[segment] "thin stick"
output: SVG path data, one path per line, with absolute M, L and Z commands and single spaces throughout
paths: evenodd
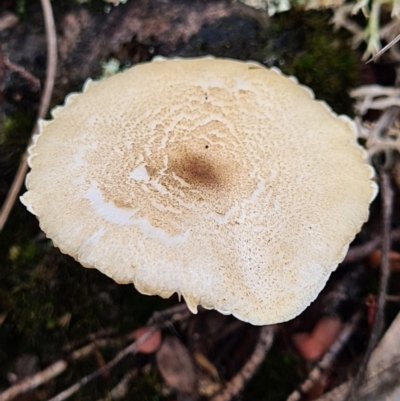
M 400 303 L 400 295 L 387 295 L 386 297 L 386 301 L 389 302 L 391 302 Z
M 146 324 L 148 326 L 161 324 L 168 320 L 170 318 L 175 317 L 175 318 L 180 314 L 187 314 L 188 310 L 187 306 L 185 302 L 183 302 L 178 304 L 164 310 L 160 311 L 154 312 Z
M 107 401 L 119 399 L 122 399 L 126 397 L 128 393 L 130 388 L 129 386 L 131 382 L 138 374 L 138 370 L 139 369 L 135 368 L 127 372 L 120 381 L 113 389 L 109 391 L 106 398 L 98 400 L 99 401 Z
M 88 335 L 87 335 L 85 339 L 83 339 L 69 343 L 62 348 L 63 352 L 70 352 L 74 349 L 80 347 L 85 343 L 89 341 L 92 343 L 95 342 L 100 339 L 103 338 L 109 337 L 117 333 L 115 329 L 103 329 L 99 331 Z
M 100 347 L 118 346 L 122 343 L 117 340 L 103 339 L 101 340 L 97 340 L 83 347 L 76 350 L 65 360 L 58 360 L 43 370 L 33 375 L 26 378 L 12 386 L 0 394 L 0 401 L 9 401 L 25 393 L 33 390 L 60 375 L 68 368 L 70 362 L 79 360 L 91 354 L 96 349 Z
M 349 263 L 353 263 L 361 260 L 367 257 L 382 244 L 382 239 L 383 238 L 379 237 L 372 240 L 361 245 L 351 247 L 348 252 L 343 262 L 344 264 Z M 390 237 L 392 241 L 396 241 L 400 239 L 400 229 L 395 229 L 390 232 Z
M 365 63 L 367 64 L 375 60 L 388 50 L 398 42 L 400 41 L 400 35 L 398 35 L 392 40 L 384 47 L 369 60 Z
M 385 318 L 385 310 L 387 287 L 390 274 L 389 263 L 389 253 L 391 245 L 390 231 L 393 200 L 393 190 L 390 182 L 390 178 L 387 172 L 381 169 L 380 174 L 382 209 L 382 250 L 381 273 L 380 285 L 377 303 L 377 310 L 371 334 L 366 351 L 357 374 L 350 387 L 348 395 L 346 397 L 346 401 L 355 401 L 358 389 L 364 378 L 368 363 L 372 353 L 378 342 L 384 326 Z
M 42 371 L 36 374 L 25 379 L 13 386 L 9 388 L 0 394 L 0 401 L 9 401 L 26 392 L 30 391 L 47 382 L 60 374 L 65 371 L 68 365 L 68 362 L 64 360 L 61 360 L 54 363 Z
M 267 352 L 272 345 L 274 333 L 274 326 L 263 326 L 260 330 L 259 338 L 253 353 L 241 370 L 226 386 L 222 393 L 215 396 L 209 401 L 229 401 L 240 392 L 248 381 L 254 374 L 263 361 Z
M 97 348 L 111 346 L 120 346 L 122 342 L 133 340 L 134 335 L 132 333 L 124 337 L 122 341 L 117 339 L 103 339 L 95 338 L 94 341 L 72 352 L 69 357 L 64 360 L 57 361 L 45 369 L 33 375 L 28 377 L 9 388 L 0 394 L 0 401 L 10 401 L 20 395 L 33 390 L 61 374 L 66 370 L 71 362 L 79 360 L 89 355 Z M 150 320 L 156 315 L 158 323 L 153 325 L 155 329 L 166 326 L 176 321 L 186 318 L 190 313 L 184 303 L 161 312 L 155 312 Z M 144 340 L 141 336 L 135 344 L 139 345 L 147 338 L 147 332 L 143 335 L 146 335 Z M 95 332 L 94 337 L 97 337 Z M 102 371 L 100 375 L 104 373 Z
M 323 357 L 309 373 L 308 377 L 287 399 L 287 401 L 299 401 L 303 395 L 308 393 L 314 385 L 321 377 L 324 372 L 330 369 L 337 356 L 351 337 L 361 318 L 361 313 L 359 312 L 353 316 L 349 323 L 347 323 L 336 340 L 325 354 Z
M 109 371 L 128 355 L 132 353 L 136 353 L 138 346 L 144 342 L 154 333 L 157 328 L 156 327 L 152 327 L 137 340 L 121 351 L 110 361 L 101 368 L 94 372 L 86 376 L 81 379 L 76 383 L 68 388 L 49 400 L 47 401 L 61 401 L 65 400 L 70 397 L 78 391 L 84 386 L 93 380 Z
M 24 68 L 21 66 L 17 65 L 13 63 L 7 59 L 4 58 L 3 61 L 4 66 L 10 70 L 19 74 L 27 81 L 32 85 L 35 90 L 39 89 L 41 85 L 40 80 Z
M 164 326 L 169 325 L 176 321 L 184 319 L 190 315 L 190 312 L 187 310 L 186 312 L 178 313 L 172 317 L 169 321 L 163 323 L 163 324 L 151 326 L 147 332 L 143 334 L 140 338 L 121 351 L 110 361 L 101 368 L 94 372 L 86 376 L 81 379 L 76 383 L 68 388 L 49 400 L 47 401 L 63 401 L 67 399 L 77 392 L 88 383 L 110 371 L 114 367 L 127 356 L 130 354 L 136 354 L 138 346 L 145 342 L 155 331 Z
M 31 137 L 37 132 L 37 123 L 39 119 L 45 118 L 50 102 L 55 80 L 57 61 L 57 42 L 55 26 L 50 0 L 41 0 L 45 23 L 47 43 L 47 61 L 46 78 L 44 88 L 41 99 L 37 119 Z M 1 232 L 6 222 L 21 188 L 23 181 L 28 169 L 27 161 L 28 153 L 26 150 L 23 155 L 15 177 L 2 207 L 0 210 L 0 230 Z M 28 145 L 31 143 L 31 139 Z

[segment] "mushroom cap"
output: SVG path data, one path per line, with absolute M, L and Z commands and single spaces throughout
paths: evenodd
M 53 120 L 40 122 L 40 132 L 30 150 L 29 164 L 31 168 L 26 180 L 27 191 L 21 200 L 38 218 L 44 232 L 62 252 L 71 255 L 85 267 L 96 268 L 119 283 L 133 283 L 140 293 L 168 297 L 176 292 L 184 297 L 191 311 L 195 313 L 199 304 L 257 325 L 287 321 L 302 312 L 316 297 L 332 272 L 343 259 L 350 243 L 368 217 L 369 205 L 377 191 L 372 168 L 366 164 L 364 151 L 357 143 L 354 123 L 347 117 L 337 117 L 323 102 L 315 101 L 311 91 L 274 69 L 268 69 L 254 62 L 243 62 L 224 59 L 202 58 L 161 60 L 139 65 L 98 83 L 87 81 L 82 94 L 68 95 L 64 106 L 52 110 Z

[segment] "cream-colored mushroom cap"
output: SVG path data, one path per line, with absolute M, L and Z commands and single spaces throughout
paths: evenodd
M 365 152 L 357 145 L 354 124 L 346 117 L 337 117 L 324 103 L 313 100 L 312 92 L 274 70 L 269 70 L 258 64 L 222 59 L 203 58 L 199 59 L 160 60 L 140 65 L 98 83 L 87 82 L 83 93 L 69 95 L 65 105 L 53 111 L 54 120 L 42 122 L 40 132 L 30 150 L 29 162 L 31 169 L 26 181 L 28 191 L 21 200 L 38 217 L 42 229 L 61 251 L 72 256 L 86 267 L 95 267 L 119 283 L 133 283 L 141 293 L 169 297 L 175 292 L 182 295 L 193 312 L 201 305 L 258 325 L 285 321 L 296 316 L 314 300 L 332 272 L 343 259 L 349 244 L 368 217 L 369 204 L 377 192 L 372 170 L 365 162 Z

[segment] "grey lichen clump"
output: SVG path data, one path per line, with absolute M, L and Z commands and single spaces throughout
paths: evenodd
M 316 297 L 331 273 L 342 260 L 350 243 L 368 217 L 369 204 L 376 194 L 372 168 L 365 163 L 365 152 L 357 145 L 354 124 L 346 117 L 336 117 L 324 103 L 315 101 L 311 91 L 279 73 L 252 62 L 204 58 L 181 60 L 161 60 L 136 66 L 99 83 L 88 82 L 82 94 L 69 95 L 65 105 L 53 111 L 53 120 L 41 123 L 41 131 L 30 151 L 29 163 L 32 170 L 26 180 L 28 191 L 22 198 L 23 203 L 38 217 L 43 230 L 63 252 L 71 255 L 86 267 L 95 267 L 121 284 L 133 282 L 141 293 L 169 297 L 175 292 L 183 296 L 193 313 L 199 304 L 256 324 L 268 324 L 288 320 L 300 313 Z

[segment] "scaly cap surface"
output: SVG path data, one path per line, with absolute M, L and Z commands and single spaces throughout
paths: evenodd
M 89 80 L 82 93 L 69 95 L 64 106 L 53 110 L 53 121 L 42 121 L 40 133 L 31 148 L 29 162 L 31 169 L 26 181 L 27 191 L 21 201 L 38 217 L 42 229 L 61 251 L 71 255 L 85 267 L 95 267 L 119 283 L 133 283 L 140 292 L 169 298 L 175 291 L 184 297 L 190 309 L 195 313 L 198 305 L 228 313 L 253 324 L 269 324 L 288 320 L 297 315 L 313 301 L 326 282 L 330 274 L 343 259 L 349 244 L 368 217 L 369 204 L 376 194 L 372 168 L 366 165 L 364 150 L 356 144 L 355 126 L 347 117 L 337 117 L 324 103 L 313 100 L 312 92 L 274 70 L 269 70 L 258 64 L 222 59 L 162 60 L 139 65 L 96 84 Z

